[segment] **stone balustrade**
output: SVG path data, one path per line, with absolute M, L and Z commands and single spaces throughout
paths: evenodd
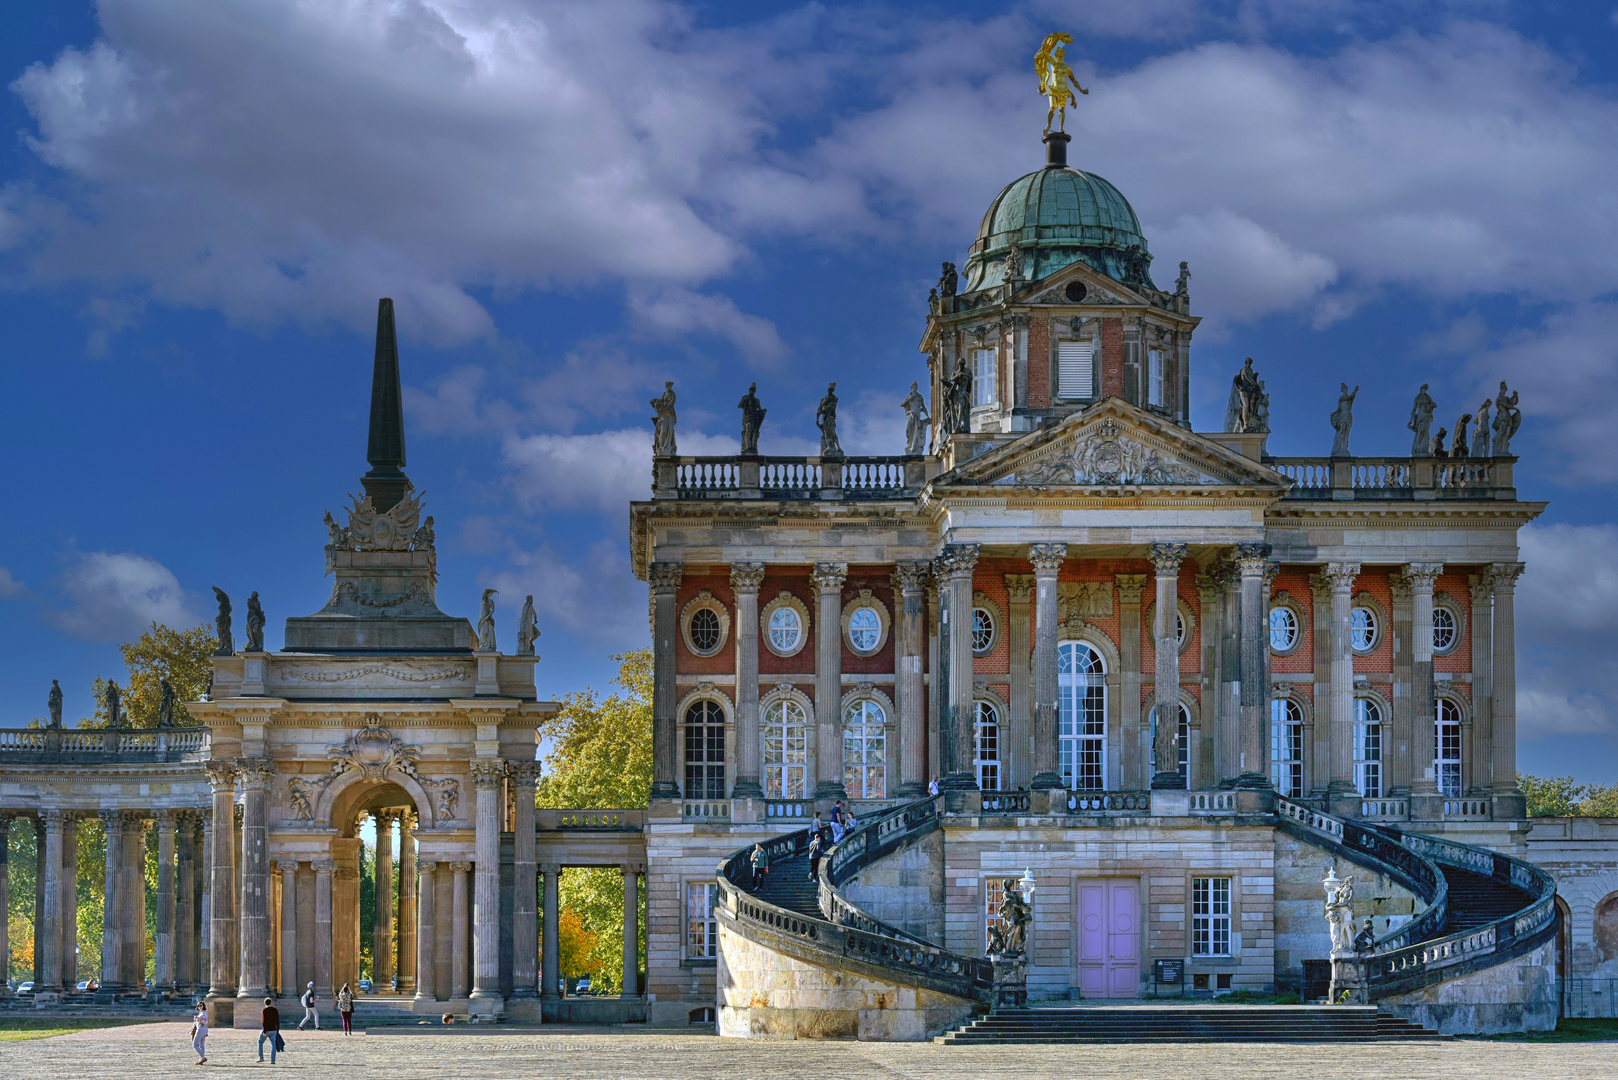
M 1470 458 L 1384 458 L 1278 457 L 1265 459 L 1264 463 L 1294 481 L 1285 498 L 1291 500 L 1361 501 L 1462 499 L 1475 500 L 1516 500 L 1512 470 L 1516 457 Z
M 834 500 L 899 498 L 916 495 L 929 478 L 928 459 L 921 456 L 852 456 L 836 458 L 740 455 L 732 456 L 662 457 L 654 459 L 654 499 L 711 499 Z
M 183 728 L 140 729 L 90 728 L 38 728 L 0 729 L 0 760 L 12 764 L 88 764 L 181 762 L 206 760 L 210 737 L 205 726 Z
M 579 810 L 542 808 L 535 811 L 535 825 L 537 831 L 644 831 L 646 815 L 645 809 L 631 809 Z

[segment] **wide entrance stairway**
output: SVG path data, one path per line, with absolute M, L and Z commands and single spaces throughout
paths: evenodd
M 1446 929 L 1450 934 L 1476 928 L 1514 915 L 1524 904 L 1524 894 L 1517 889 L 1501 884 L 1492 878 L 1454 867 L 1445 867 L 1443 873 L 1448 885 L 1448 914 Z
M 821 917 L 817 885 L 808 879 L 808 858 L 806 853 L 796 852 L 772 862 L 763 887 L 752 894 L 766 902 L 799 914 L 817 919 Z
M 941 1044 L 1032 1043 L 1239 1042 L 1358 1042 L 1446 1038 L 1418 1025 L 1380 1012 L 1375 1006 L 1189 1006 L 1155 1005 L 1033 1008 L 992 1013 L 933 1040 Z

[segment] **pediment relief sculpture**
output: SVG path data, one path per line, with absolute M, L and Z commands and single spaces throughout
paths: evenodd
M 1217 484 L 1222 480 L 1130 435 L 1122 424 L 1110 417 L 1079 432 L 1071 442 L 1062 442 L 1035 458 L 1018 463 L 1014 470 L 993 482 L 1000 484 L 1035 486 L 1077 485 L 1086 486 Z
M 1109 619 L 1113 613 L 1113 594 L 1111 584 L 1104 582 L 1060 582 L 1058 586 L 1058 621 L 1070 630 L 1082 629 L 1087 619 Z
M 454 778 L 433 778 L 423 776 L 418 770 L 416 761 L 421 748 L 407 744 L 383 725 L 378 714 L 366 714 L 364 727 L 351 733 L 342 743 L 329 746 L 326 754 L 331 763 L 329 771 L 319 778 L 288 776 L 289 799 L 298 818 L 305 821 L 312 820 L 314 807 L 323 789 L 338 777 L 351 770 L 358 771 L 364 781 L 383 782 L 390 771 L 403 775 L 434 794 L 437 816 L 443 820 L 453 819 L 459 792 L 459 781 Z

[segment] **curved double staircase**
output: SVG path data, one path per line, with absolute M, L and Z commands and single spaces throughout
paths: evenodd
M 719 1023 L 721 1034 L 778 1037 L 926 1038 L 991 1009 L 994 971 L 987 958 L 959 955 L 874 916 L 849 899 L 843 887 L 867 867 L 921 841 L 940 828 L 940 797 L 927 797 L 889 810 L 848 835 L 821 860 L 817 877 L 808 876 L 807 828 L 765 843 L 771 871 L 757 891 L 751 886 L 750 844 L 719 863 L 717 918 L 720 924 Z M 1532 1000 L 1510 1000 L 1530 979 L 1519 967 L 1544 968 L 1558 928 L 1552 878 L 1533 865 L 1486 849 L 1327 814 L 1304 803 L 1277 797 L 1273 821 L 1280 831 L 1398 882 L 1426 904 L 1423 914 L 1381 938 L 1363 955 L 1334 961 L 1333 1000 L 1372 1005 L 1430 1028 L 1447 1031 L 1518 1030 L 1554 1026 L 1557 1013 L 1553 989 Z

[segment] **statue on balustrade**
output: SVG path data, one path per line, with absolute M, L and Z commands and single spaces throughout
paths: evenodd
M 1331 453 L 1332 457 L 1350 457 L 1349 442 L 1350 433 L 1353 423 L 1352 408 L 1359 389 L 1358 384 L 1351 393 L 1345 383 L 1340 383 L 1340 394 L 1336 410 L 1331 414 L 1330 421 L 1335 433 L 1333 447 Z
M 959 358 L 952 378 L 944 379 L 945 399 L 945 433 L 964 433 L 969 431 L 971 409 L 972 377 L 966 366 L 964 358 Z
M 1370 917 L 1365 917 L 1361 931 L 1354 937 L 1353 948 L 1356 953 L 1369 952 L 1375 940 L 1373 921 Z
M 53 728 L 62 728 L 62 720 L 63 694 L 58 680 L 52 679 L 52 687 L 48 696 L 48 707 L 50 719 L 49 726 Z
M 540 635 L 533 600 L 533 595 L 529 594 L 525 599 L 519 618 L 517 656 L 530 656 L 535 654 L 534 642 Z
M 1487 458 L 1492 456 L 1490 444 L 1491 436 L 1491 419 L 1489 414 L 1493 399 L 1485 399 L 1478 409 L 1476 416 L 1476 426 L 1472 448 L 1472 456 L 1480 458 Z
M 1328 868 L 1328 873 L 1323 882 L 1325 893 L 1325 916 L 1328 922 L 1331 943 L 1330 956 L 1352 955 L 1354 951 L 1353 898 L 1353 887 L 1352 878 L 1337 879 L 1334 868 Z
M 213 589 L 218 603 L 218 610 L 215 622 L 217 643 L 214 655 L 223 656 L 233 655 L 234 651 L 231 627 L 231 605 L 228 595 L 216 585 Z
M 1269 399 L 1263 382 L 1257 377 L 1252 358 L 1248 356 L 1242 368 L 1234 378 L 1228 401 L 1225 422 L 1226 431 L 1234 433 L 1268 433 Z
M 1188 299 L 1188 285 L 1191 275 L 1188 266 L 1188 262 L 1182 261 L 1180 264 L 1180 271 L 1177 279 L 1175 296 Z
M 483 591 L 481 602 L 477 634 L 477 650 L 484 652 L 497 652 L 494 615 L 495 607 L 493 598 L 497 593 L 496 589 L 488 588 Z
M 1498 456 L 1510 456 L 1510 441 L 1519 429 L 1521 422 L 1521 414 L 1518 408 L 1519 393 L 1515 392 L 1508 393 L 1506 381 L 1502 380 L 1495 401 L 1497 412 L 1493 425 L 1494 439 L 1494 454 Z
M 1436 406 L 1434 399 L 1427 392 L 1430 384 L 1423 383 L 1414 400 L 1407 428 L 1414 433 L 1411 455 L 1415 457 L 1426 456 L 1430 453 L 1431 440 L 1430 435 L 1432 421 Z
M 677 453 L 675 433 L 676 415 L 675 403 L 676 399 L 672 381 L 666 381 L 664 394 L 650 402 L 657 414 L 653 417 L 654 429 L 653 456 L 673 456 Z
M 1447 428 L 1441 427 L 1433 437 L 1429 455 L 1436 458 L 1448 458 L 1449 453 L 1445 445 L 1448 434 Z
M 174 726 L 176 697 L 173 687 L 166 678 L 161 678 L 160 682 L 161 694 L 157 727 L 162 728 L 169 728 Z
M 108 719 L 108 726 L 114 728 L 122 726 L 123 715 L 120 692 L 116 683 L 109 680 L 106 684 L 104 691 L 104 706 Z
M 821 458 L 839 458 L 843 456 L 836 429 L 836 411 L 838 399 L 835 393 L 835 382 L 828 384 L 828 391 L 819 404 L 816 415 L 816 423 L 821 433 L 820 454 Z
M 957 294 L 958 284 L 958 273 L 954 263 L 946 261 L 942 263 L 941 277 L 937 288 L 938 296 L 943 297 L 953 297 Z
M 1451 458 L 1462 459 L 1469 457 L 1468 427 L 1472 420 L 1472 413 L 1463 413 L 1458 420 L 1451 448 Z
M 926 401 L 920 393 L 918 381 L 913 381 L 909 394 L 902 404 L 906 417 L 906 453 L 912 455 L 924 454 L 926 450 L 928 421 Z
M 1002 936 L 1000 954 L 1005 955 L 1018 955 L 1025 951 L 1032 920 L 1032 912 L 1017 886 L 1017 879 L 1007 878 L 1003 880 L 1003 897 L 999 912 L 999 924 Z
M 761 404 L 756 394 L 756 382 L 753 382 L 737 406 L 742 412 L 741 454 L 750 456 L 758 454 L 758 439 L 760 430 L 767 411 Z
M 252 591 L 247 603 L 245 652 L 264 652 L 264 637 L 265 617 L 257 591 Z

